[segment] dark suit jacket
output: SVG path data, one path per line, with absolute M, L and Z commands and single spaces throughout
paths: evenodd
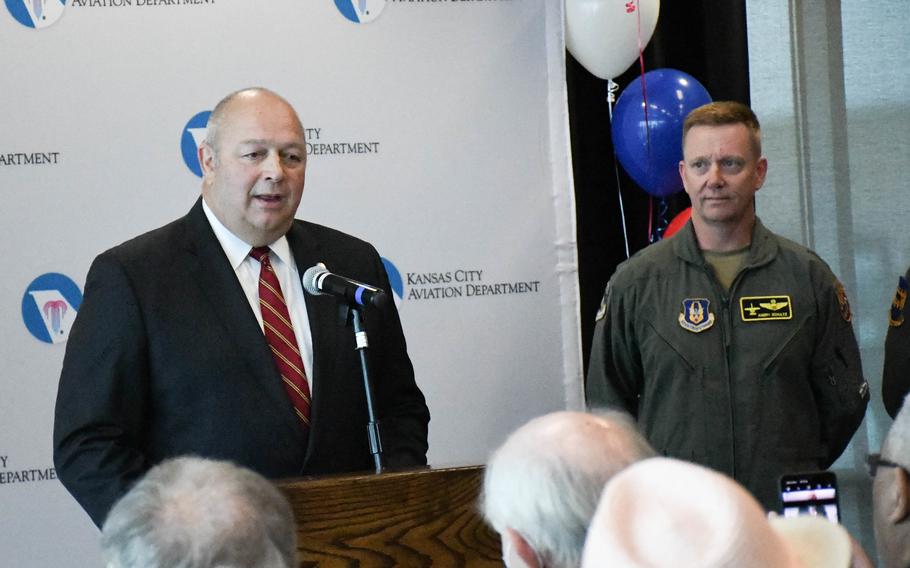
M 54 431 L 54 459 L 58 477 L 99 526 L 112 506 L 147 469 L 169 457 L 190 454 L 232 461 L 272 478 L 363 470 L 374 467 L 367 438 L 367 415 L 362 375 L 353 337 L 334 298 L 305 296 L 315 351 L 310 434 L 303 435 L 281 382 L 263 334 L 236 277 L 203 212 L 200 199 L 187 216 L 105 252 L 95 259 L 87 276 L 84 297 L 68 341 L 57 397 Z M 426 464 L 428 411 L 423 395 L 416 385 L 397 312 L 392 302 L 384 311 L 365 309 L 365 324 L 370 337 L 371 375 L 386 462 L 390 468 Z M 296 220 L 287 236 L 300 272 L 320 261 L 334 272 L 390 290 L 389 281 L 376 250 L 368 243 L 320 225 Z

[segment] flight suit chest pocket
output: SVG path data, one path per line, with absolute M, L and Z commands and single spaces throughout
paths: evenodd
M 650 322 L 646 329 L 641 346 L 643 370 L 643 379 L 639 420 L 643 430 L 654 447 L 664 455 L 682 459 L 704 462 L 706 458 L 706 415 L 705 396 L 706 392 L 705 367 L 691 338 L 680 336 L 678 332 L 670 327 Z
M 686 328 L 688 321 L 679 322 L 684 316 L 675 312 L 671 317 L 653 318 L 644 325 L 640 345 L 641 358 L 646 378 L 650 373 L 674 375 L 682 371 L 691 373 L 705 366 L 705 362 L 723 355 L 723 343 L 721 325 L 716 320 L 714 312 L 703 315 L 703 322 L 710 322 L 711 326 L 695 331 Z
M 738 345 L 747 345 L 752 347 L 744 350 L 756 359 L 755 364 L 762 369 L 763 376 L 773 375 L 779 370 L 783 370 L 784 374 L 792 374 L 794 370 L 805 369 L 801 374 L 807 375 L 812 362 L 814 347 L 814 341 L 810 325 L 812 319 L 808 315 L 786 322 L 770 322 L 766 324 L 744 324 L 737 335 Z

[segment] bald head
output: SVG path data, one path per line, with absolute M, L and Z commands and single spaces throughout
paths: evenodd
M 261 87 L 249 87 L 232 92 L 220 100 L 212 111 L 207 122 L 205 143 L 218 152 L 220 130 L 226 119 L 238 103 L 264 101 L 285 106 L 292 114 L 301 132 L 303 128 L 298 116 L 288 101 L 274 91 Z
M 902 407 L 891 426 L 882 446 L 881 455 L 892 461 L 899 463 L 905 468 L 910 470 L 910 396 L 904 402 Z
M 618 474 L 606 486 L 588 532 L 581 567 L 621 566 L 627 568 L 689 567 L 710 568 L 848 568 L 851 554 L 850 538 L 844 527 L 821 518 L 808 516 L 768 519 L 760 504 L 745 488 L 731 478 L 708 468 L 680 460 L 660 457 L 637 462 Z
M 501 459 L 522 461 L 561 462 L 572 466 L 572 470 L 599 469 L 620 469 L 633 461 L 647 444 L 637 431 L 635 425 L 626 414 L 615 412 L 597 414 L 569 411 L 561 411 L 534 418 L 511 434 L 494 456 L 494 460 Z
M 896 417 L 886 437 L 881 450 L 881 462 L 876 471 L 873 486 L 874 529 L 879 556 L 885 566 L 910 566 L 910 472 L 910 412 L 910 397 L 907 397 Z
M 564 411 L 533 419 L 510 435 L 488 462 L 484 482 L 483 510 L 488 521 L 501 535 L 508 530 L 518 532 L 549 566 L 573 566 L 579 563 L 586 529 L 595 509 L 603 487 L 612 476 L 630 464 L 653 455 L 653 451 L 627 416 L 620 413 L 592 414 Z

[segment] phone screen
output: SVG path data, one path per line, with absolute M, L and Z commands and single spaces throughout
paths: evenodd
M 780 494 L 782 513 L 784 517 L 803 515 L 823 516 L 834 522 L 839 522 L 839 518 L 836 474 L 827 471 L 784 475 L 780 480 Z

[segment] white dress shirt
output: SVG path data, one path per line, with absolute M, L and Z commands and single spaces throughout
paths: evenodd
M 313 359 L 312 336 L 307 313 L 304 292 L 299 272 L 286 237 L 282 237 L 269 245 L 270 261 L 277 276 L 291 319 L 296 339 L 302 358 L 311 395 L 313 395 Z M 220 222 L 203 199 L 203 210 L 237 277 L 264 334 L 264 326 L 259 304 L 259 282 L 260 263 L 248 254 L 253 247 L 235 235 Z

